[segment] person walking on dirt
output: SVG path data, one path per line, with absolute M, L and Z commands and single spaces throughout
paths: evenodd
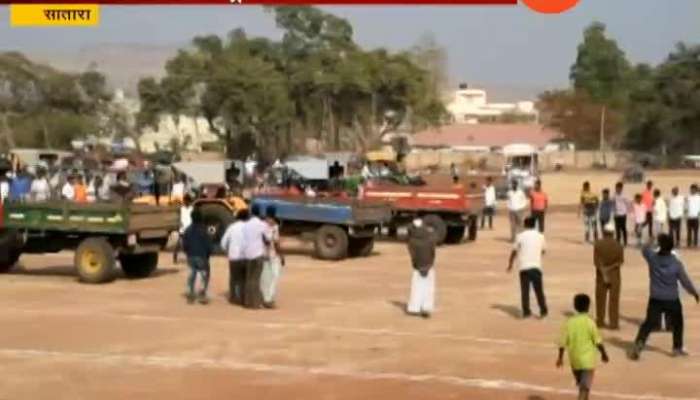
M 687 227 L 687 247 L 698 247 L 698 235 L 700 216 L 700 189 L 696 183 L 690 186 L 690 194 L 687 201 L 687 219 L 686 223 Z
M 540 233 L 544 233 L 545 227 L 545 217 L 546 211 L 548 207 L 548 199 L 547 194 L 543 192 L 541 180 L 538 179 L 535 183 L 533 190 L 530 193 L 531 215 L 535 220 Z
M 520 189 L 517 181 L 513 180 L 511 183 L 511 188 L 508 192 L 508 199 L 507 204 L 509 212 L 510 229 L 511 237 L 511 242 L 515 242 L 515 236 L 521 232 L 523 221 L 528 203 L 525 193 Z
M 412 274 L 410 294 L 406 312 L 410 315 L 429 318 L 434 309 L 435 293 L 435 267 L 434 269 L 436 241 L 434 233 L 423 223 L 422 219 L 415 219 L 409 230 L 408 247 L 413 270 Z
M 188 194 L 184 196 L 182 204 L 179 211 L 180 217 L 180 223 L 178 233 L 178 239 L 176 243 L 175 247 L 173 251 L 173 263 L 176 264 L 178 263 L 178 254 L 182 248 L 182 244 L 184 232 L 190 225 L 193 221 L 191 217 L 193 211 L 192 200 L 191 196 Z
M 653 182 L 650 180 L 646 182 L 646 189 L 642 193 L 642 202 L 646 209 L 645 224 L 647 226 L 649 238 L 654 238 L 654 202 L 655 204 L 654 187 Z
M 646 222 L 647 209 L 643 201 L 643 196 L 640 194 L 636 194 L 634 198 L 633 209 L 633 214 L 635 226 L 634 231 L 637 242 L 638 247 L 642 248 L 643 238 L 643 233 Z
M 244 304 L 246 308 L 258 309 L 263 307 L 263 299 L 261 289 L 261 276 L 266 248 L 271 242 L 271 232 L 268 225 L 261 220 L 261 211 L 258 205 L 253 205 L 251 209 L 251 218 L 244 224 L 243 231 L 243 256 L 246 260 L 246 277 L 244 291 Z
M 246 278 L 246 260 L 243 254 L 243 240 L 244 242 L 243 230 L 246 223 L 249 219 L 249 213 L 247 209 L 240 209 L 236 215 L 236 221 L 228 226 L 221 240 L 220 245 L 226 254 L 229 262 L 229 303 L 244 305 L 244 290 Z
M 583 215 L 583 218 L 585 230 L 585 242 L 590 243 L 591 233 L 595 242 L 598 240 L 597 216 L 599 205 L 599 200 L 597 195 L 591 191 L 590 184 L 587 180 L 583 184 L 578 212 L 579 216 Z
M 531 217 L 527 217 L 524 222 L 525 230 L 517 235 L 510 257 L 507 272 L 510 273 L 517 257 L 518 262 L 521 291 L 521 301 L 523 318 L 529 318 L 531 315 L 530 302 L 530 287 L 532 286 L 534 290 L 540 311 L 540 316 L 543 318 L 547 316 L 548 312 L 543 286 L 542 267 L 542 256 L 545 252 L 546 246 L 544 235 L 537 230 L 535 226 L 535 220 Z
M 668 215 L 668 208 L 667 204 L 665 200 L 661 195 L 660 190 L 656 189 L 654 191 L 653 215 L 654 231 L 658 234 L 663 233 L 667 227 Z
M 602 192 L 602 196 L 598 212 L 598 220 L 601 231 L 602 232 L 606 226 L 610 225 L 613 226 L 613 233 L 614 231 L 614 225 L 613 221 L 615 213 L 615 201 L 610 198 L 610 190 L 606 187 Z
M 632 209 L 631 201 L 626 197 L 623 192 L 624 186 L 622 182 L 618 182 L 615 186 L 615 194 L 613 199 L 615 204 L 614 220 L 615 226 L 616 238 L 623 246 L 627 246 L 628 242 L 627 223 L 627 215 L 631 213 Z
M 685 209 L 685 198 L 680 194 L 678 186 L 672 189 L 672 195 L 668 203 L 669 229 L 669 233 L 673 239 L 676 247 L 681 247 L 681 234 L 682 222 Z
M 280 241 L 279 222 L 276 217 L 276 209 L 272 208 L 268 208 L 266 214 L 265 221 L 268 225 L 270 232 L 270 241 L 266 248 L 266 252 L 261 279 L 261 289 L 264 301 L 263 306 L 270 309 L 276 308 L 276 302 L 278 282 L 285 264 L 285 259 L 281 250 Z
M 199 209 L 191 210 L 191 224 L 184 231 L 182 236 L 183 248 L 186 255 L 188 264 L 190 271 L 187 282 L 188 291 L 187 296 L 188 303 L 192 304 L 195 300 L 195 294 L 198 301 L 202 304 L 208 303 L 207 291 L 210 278 L 210 264 L 209 260 L 212 250 L 212 244 L 203 221 L 201 213 Z M 197 276 L 200 276 L 201 288 L 198 292 L 195 292 Z
M 650 293 L 645 320 L 640 327 L 636 338 L 634 347 L 630 355 L 633 360 L 638 359 L 652 330 L 657 326 L 662 314 L 666 314 L 670 319 L 673 332 L 673 356 L 687 356 L 683 346 L 684 320 L 682 306 L 679 295 L 679 284 L 700 303 L 700 296 L 693 283 L 689 277 L 683 264 L 673 252 L 674 246 L 672 238 L 666 234 L 659 234 L 657 239 L 659 247 L 657 252 L 649 244 L 643 248 L 642 254 L 648 265 L 650 278 Z
M 614 238 L 614 228 L 611 226 L 606 226 L 603 231 L 603 238 L 595 242 L 594 247 L 594 264 L 596 268 L 596 287 L 595 291 L 596 303 L 596 319 L 598 327 L 605 327 L 606 307 L 610 323 L 608 327 L 613 330 L 619 329 L 619 304 L 621 284 L 621 267 L 624 262 L 624 249 Z
M 567 353 L 576 383 L 579 389 L 578 400 L 588 400 L 594 376 L 594 372 L 597 362 L 597 354 L 600 353 L 603 362 L 608 363 L 609 359 L 600 334 L 595 324 L 588 314 L 590 307 L 590 297 L 585 294 L 579 294 L 574 297 L 574 307 L 576 314 L 568 319 L 562 329 L 556 366 L 560 369 L 563 365 L 563 357 L 565 352 Z
M 486 218 L 488 221 L 489 229 L 493 229 L 493 216 L 495 212 L 496 202 L 497 200 L 495 187 L 493 183 L 493 178 L 489 176 L 487 179 L 486 184 L 484 188 L 484 208 L 482 211 L 481 225 L 481 229 L 484 229 Z

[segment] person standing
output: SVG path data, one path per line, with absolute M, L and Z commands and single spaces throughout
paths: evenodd
M 531 217 L 527 217 L 524 222 L 525 230 L 517 235 L 510 257 L 507 272 L 511 272 L 515 260 L 518 260 L 520 284 L 521 288 L 521 301 L 523 318 L 527 318 L 531 316 L 530 302 L 530 287 L 532 287 L 535 293 L 540 311 L 540 316 L 543 318 L 547 316 L 548 312 L 543 286 L 542 265 L 542 256 L 545 252 L 546 246 L 544 235 L 535 229 L 535 220 Z
M 170 203 L 177 203 L 184 202 L 185 194 L 186 192 L 185 177 L 180 175 L 176 175 L 175 181 L 172 186 L 170 198 Z
M 0 204 L 4 204 L 7 200 L 9 198 L 10 192 L 10 181 L 7 175 L 8 174 L 0 174 Z
M 184 231 L 182 237 L 184 251 L 186 255 L 190 273 L 187 282 L 188 291 L 187 296 L 188 303 L 192 304 L 196 299 L 202 304 L 206 304 L 210 301 L 207 296 L 207 291 L 210 278 L 210 257 L 212 250 L 212 244 L 199 209 L 191 210 L 191 223 Z M 197 276 L 200 276 L 201 285 L 201 289 L 196 291 L 196 284 Z
M 246 260 L 246 277 L 244 291 L 244 304 L 246 308 L 258 309 L 263 306 L 263 300 L 262 293 L 260 289 L 263 264 L 266 248 L 271 242 L 271 236 L 269 226 L 260 219 L 261 213 L 260 207 L 255 204 L 251 208 L 251 217 L 245 224 L 243 228 L 243 256 Z
M 650 278 L 650 295 L 647 308 L 646 317 L 639 329 L 631 355 L 632 360 L 638 359 L 652 330 L 657 326 L 662 314 L 666 314 L 670 319 L 673 332 L 673 356 L 687 356 L 683 346 L 684 320 L 682 306 L 679 295 L 679 284 L 700 303 L 700 296 L 688 275 L 683 264 L 673 252 L 674 246 L 672 238 L 666 234 L 660 234 L 657 239 L 659 247 L 657 252 L 649 245 L 645 246 L 641 252 L 648 265 Z
M 30 196 L 33 201 L 41 202 L 49 200 L 51 196 L 51 188 L 49 182 L 43 169 L 40 169 L 37 173 L 37 178 L 33 180 L 31 185 Z
M 677 247 L 680 247 L 682 221 L 685 208 L 685 200 L 684 196 L 680 195 L 678 186 L 672 189 L 672 195 L 668 203 L 669 229 L 669 233 L 673 239 Z
M 73 189 L 74 191 L 74 201 L 77 203 L 87 203 L 87 189 L 84 183 L 84 178 L 79 175 L 74 181 Z
M 599 352 L 604 363 L 608 363 L 609 359 L 600 334 L 595 324 L 588 314 L 590 307 L 590 299 L 588 295 L 579 294 L 574 297 L 574 307 L 576 314 L 568 319 L 562 329 L 556 366 L 560 369 L 563 365 L 563 357 L 565 352 L 567 353 L 575 380 L 579 390 L 578 400 L 589 400 L 596 363 L 597 353 Z
M 545 227 L 545 217 L 546 211 L 548 207 L 548 199 L 547 194 L 543 192 L 541 180 L 537 179 L 533 189 L 530 193 L 531 209 L 531 215 L 535 220 L 540 233 L 544 233 Z
M 249 219 L 249 211 L 246 209 L 241 209 L 236 214 L 236 221 L 228 226 L 221 239 L 220 246 L 226 252 L 229 263 L 229 302 L 232 304 L 239 304 L 244 305 L 244 289 L 246 278 L 246 261 L 243 252 L 244 239 L 243 232 L 245 225 Z
M 643 202 L 643 196 L 640 194 L 636 194 L 634 198 L 633 210 L 633 214 L 635 225 L 634 232 L 637 240 L 637 244 L 641 249 L 643 241 L 643 233 L 646 222 L 647 209 Z
M 621 285 L 621 267 L 624 262 L 624 249 L 614 238 L 614 228 L 610 226 L 606 226 L 603 231 L 603 238 L 595 242 L 594 247 L 594 264 L 596 268 L 596 287 L 595 291 L 596 303 L 596 319 L 598 327 L 605 327 L 606 307 L 610 323 L 608 327 L 613 330 L 619 329 L 619 304 Z
M 664 232 L 667 224 L 668 218 L 668 208 L 667 204 L 665 200 L 661 195 L 660 190 L 656 189 L 654 191 L 653 215 L 654 231 L 659 234 Z
M 612 223 L 615 212 L 615 202 L 610 197 L 610 190 L 606 187 L 602 192 L 602 196 L 599 208 L 598 215 L 598 220 L 601 232 L 604 230 L 605 226 L 609 225 L 613 226 L 613 233 L 614 231 L 614 223 Z
M 261 277 L 261 289 L 264 301 L 263 306 L 270 309 L 276 308 L 277 287 L 285 262 L 285 258 L 281 251 L 280 240 L 279 223 L 276 217 L 276 210 L 273 208 L 268 208 L 266 213 L 265 222 L 268 224 L 270 232 L 270 241 L 267 246 L 265 260 L 263 264 L 263 269 Z
M 599 206 L 599 200 L 597 195 L 591 191 L 590 183 L 587 181 L 583 183 L 580 199 L 579 212 L 579 218 L 582 214 L 583 216 L 585 231 L 584 238 L 585 236 L 585 242 L 590 242 L 591 236 L 591 232 L 593 237 L 594 241 L 598 241 L 597 217 Z
M 62 187 L 61 192 L 61 198 L 64 200 L 70 201 L 74 201 L 75 199 L 75 195 L 74 184 L 75 176 L 71 175 L 67 177 L 67 180 Z
M 493 216 L 495 212 L 496 202 L 497 200 L 495 187 L 493 183 L 493 177 L 487 177 L 486 185 L 484 188 L 484 208 L 482 211 L 481 225 L 481 229 L 484 229 L 486 218 L 488 221 L 489 229 L 493 229 Z
M 690 186 L 690 194 L 687 201 L 687 219 L 686 223 L 687 227 L 687 247 L 698 247 L 698 235 L 700 215 L 700 189 L 696 183 Z
M 178 233 L 178 239 L 175 246 L 173 253 L 173 263 L 176 264 L 178 263 L 178 254 L 182 248 L 183 242 L 183 236 L 186 230 L 190 225 L 193 221 L 191 217 L 193 211 L 192 198 L 188 195 L 186 195 L 181 206 L 179 211 L 180 217 L 180 221 Z
M 32 177 L 26 167 L 22 167 L 11 182 L 9 188 L 9 196 L 10 200 L 15 201 L 26 201 L 30 196 L 31 189 L 32 183 Z
M 642 193 L 642 204 L 646 207 L 645 224 L 647 226 L 649 238 L 654 238 L 654 204 L 655 200 L 654 193 L 654 183 L 650 180 L 646 182 L 646 189 Z
M 616 235 L 616 240 L 625 246 L 628 244 L 627 221 L 627 215 L 632 212 L 632 207 L 628 198 L 623 193 L 624 186 L 622 182 L 618 182 L 615 186 L 615 195 L 613 199 L 615 204 L 614 220 Z
M 524 192 L 520 189 L 517 181 L 513 180 L 511 183 L 511 188 L 508 192 L 508 203 L 511 237 L 511 242 L 514 242 L 516 235 L 520 233 L 522 229 L 523 220 L 525 215 L 525 211 L 528 205 L 527 198 Z
M 424 318 L 429 318 L 434 309 L 435 293 L 435 254 L 436 242 L 434 232 L 424 225 L 422 219 L 415 219 L 409 231 L 408 248 L 411 260 L 413 270 L 412 274 L 410 294 L 406 312 L 410 315 L 421 316 Z

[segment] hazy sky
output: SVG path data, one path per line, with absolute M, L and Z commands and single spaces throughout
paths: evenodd
M 354 27 L 356 40 L 366 47 L 409 48 L 424 32 L 433 32 L 439 43 L 448 48 L 450 73 L 454 80 L 533 85 L 556 85 L 565 83 L 583 28 L 595 19 L 606 23 L 610 35 L 616 38 L 631 60 L 655 63 L 662 61 L 677 41 L 700 42 L 700 0 L 582 0 L 577 8 L 562 15 L 551 16 L 536 14 L 523 6 L 513 7 L 504 6 L 496 7 L 471 6 L 457 7 L 348 7 L 326 7 L 326 9 L 350 20 Z M 109 7 L 102 8 L 101 25 L 96 28 L 10 28 L 7 22 L 0 24 L 0 50 L 63 50 L 73 50 L 85 46 L 107 43 L 131 43 L 173 45 L 186 43 L 195 35 L 210 33 L 223 34 L 236 27 L 242 27 L 251 35 L 279 36 L 272 17 L 256 6 L 160 7 Z M 8 21 L 8 9 L 3 6 L 0 10 L 0 21 Z

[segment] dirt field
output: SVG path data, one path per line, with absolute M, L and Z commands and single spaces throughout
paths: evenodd
M 496 230 L 483 232 L 477 243 L 441 248 L 438 255 L 438 309 L 430 321 L 404 316 L 410 273 L 407 253 L 402 243 L 382 242 L 370 258 L 333 263 L 310 259 L 302 247 L 293 247 L 282 282 L 278 310 L 247 311 L 225 303 L 227 272 L 222 258 L 214 260 L 211 305 L 187 305 L 182 297 L 186 272 L 184 265 L 172 266 L 169 255 L 162 255 L 158 276 L 138 281 L 118 280 L 109 284 L 93 286 L 78 283 L 71 270 L 72 255 L 24 256 L 16 272 L 0 277 L 0 399 L 214 399 L 218 398 L 293 399 L 564 399 L 574 397 L 575 389 L 568 369 L 555 369 L 555 341 L 575 292 L 593 292 L 592 249 L 581 242 L 581 224 L 570 214 L 554 214 L 548 219 L 550 251 L 545 260 L 545 286 L 551 314 L 547 319 L 519 320 L 518 276 L 505 274 L 509 245 L 505 242 L 506 220 L 499 216 Z M 597 370 L 594 399 L 700 399 L 697 377 L 700 372 L 700 309 L 685 296 L 686 344 L 693 355 L 685 360 L 670 358 L 671 334 L 652 334 L 649 350 L 638 364 L 625 359 L 625 351 L 636 332 L 647 298 L 647 273 L 636 250 L 629 249 L 624 270 L 621 332 L 603 332 L 613 361 Z M 683 257 L 696 281 L 700 282 L 700 252 L 683 251 Z

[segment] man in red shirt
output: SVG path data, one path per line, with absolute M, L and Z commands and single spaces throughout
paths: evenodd
M 542 182 L 538 179 L 535 183 L 534 188 L 530 191 L 531 213 L 532 218 L 536 221 L 540 233 L 544 233 L 545 223 L 545 214 L 548 207 L 548 198 L 546 194 L 542 191 Z
M 650 238 L 654 238 L 653 227 L 653 217 L 654 201 L 653 190 L 654 186 L 652 181 L 650 179 L 646 184 L 646 190 L 642 194 L 642 203 L 645 207 L 647 211 L 644 224 L 648 227 L 648 233 Z

